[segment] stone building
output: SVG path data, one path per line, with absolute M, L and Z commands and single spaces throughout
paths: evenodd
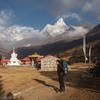
M 46 56 L 41 59 L 41 70 L 46 71 L 56 71 L 57 69 L 57 64 L 56 63 L 57 57 L 50 55 L 48 55 Z

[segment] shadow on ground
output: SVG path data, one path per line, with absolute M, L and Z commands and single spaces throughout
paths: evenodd
M 89 91 L 100 92 L 100 83 L 99 85 L 100 81 L 100 78 L 92 78 L 94 77 L 90 78 L 86 77 L 82 78 L 81 75 L 84 73 L 81 71 L 70 71 L 68 75 L 67 75 L 65 80 L 66 86 L 73 87 L 77 88 L 86 89 Z
M 86 90 L 95 92 L 100 93 L 100 78 L 88 78 L 84 77 L 86 78 L 81 78 L 81 75 L 84 73 L 81 71 L 69 71 L 67 75 L 65 77 L 65 85 L 71 87 L 75 88 L 86 89 Z M 40 74 L 49 78 L 55 81 L 58 81 L 57 74 L 56 72 L 46 71 L 47 72 L 41 71 Z
M 59 89 L 56 87 L 52 85 L 47 84 L 45 81 L 38 79 L 33 79 L 36 81 L 42 84 L 42 85 L 46 85 L 45 86 L 53 88 L 55 92 L 59 92 Z
M 55 71 L 40 71 L 40 74 L 49 78 L 53 80 L 58 81 L 57 74 L 57 72 Z

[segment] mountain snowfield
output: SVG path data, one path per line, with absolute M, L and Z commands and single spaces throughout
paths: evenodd
M 42 45 L 46 43 L 48 43 L 52 41 L 53 42 L 61 40 L 67 40 L 71 41 L 82 37 L 83 33 L 87 33 L 88 31 L 88 29 L 83 27 L 84 26 L 70 26 L 72 27 L 67 26 L 63 19 L 64 18 L 59 18 L 57 22 L 53 25 L 48 24 L 40 31 L 33 28 L 32 27 L 20 26 L 17 25 L 11 26 L 7 28 L 4 27 L 0 29 L 0 40 L 3 44 L 4 45 L 12 47 L 13 46 L 17 47 L 22 46 L 40 45 Z
M 58 35 L 62 34 L 69 28 L 65 23 L 63 19 L 64 18 L 60 18 L 54 25 L 47 24 L 43 30 L 40 32 L 45 33 L 45 36 L 47 34 L 53 37 L 57 36 Z

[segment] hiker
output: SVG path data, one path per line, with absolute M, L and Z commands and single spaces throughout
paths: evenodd
M 65 71 L 63 64 L 63 60 L 57 60 L 57 70 L 58 78 L 60 86 L 60 90 L 58 91 L 63 92 L 65 91 L 64 78 L 64 77 L 67 73 L 67 71 Z

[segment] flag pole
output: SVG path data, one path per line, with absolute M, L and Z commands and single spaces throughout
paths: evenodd
M 86 36 L 84 32 L 83 37 L 83 50 L 85 62 L 85 65 L 87 60 L 86 51 Z

